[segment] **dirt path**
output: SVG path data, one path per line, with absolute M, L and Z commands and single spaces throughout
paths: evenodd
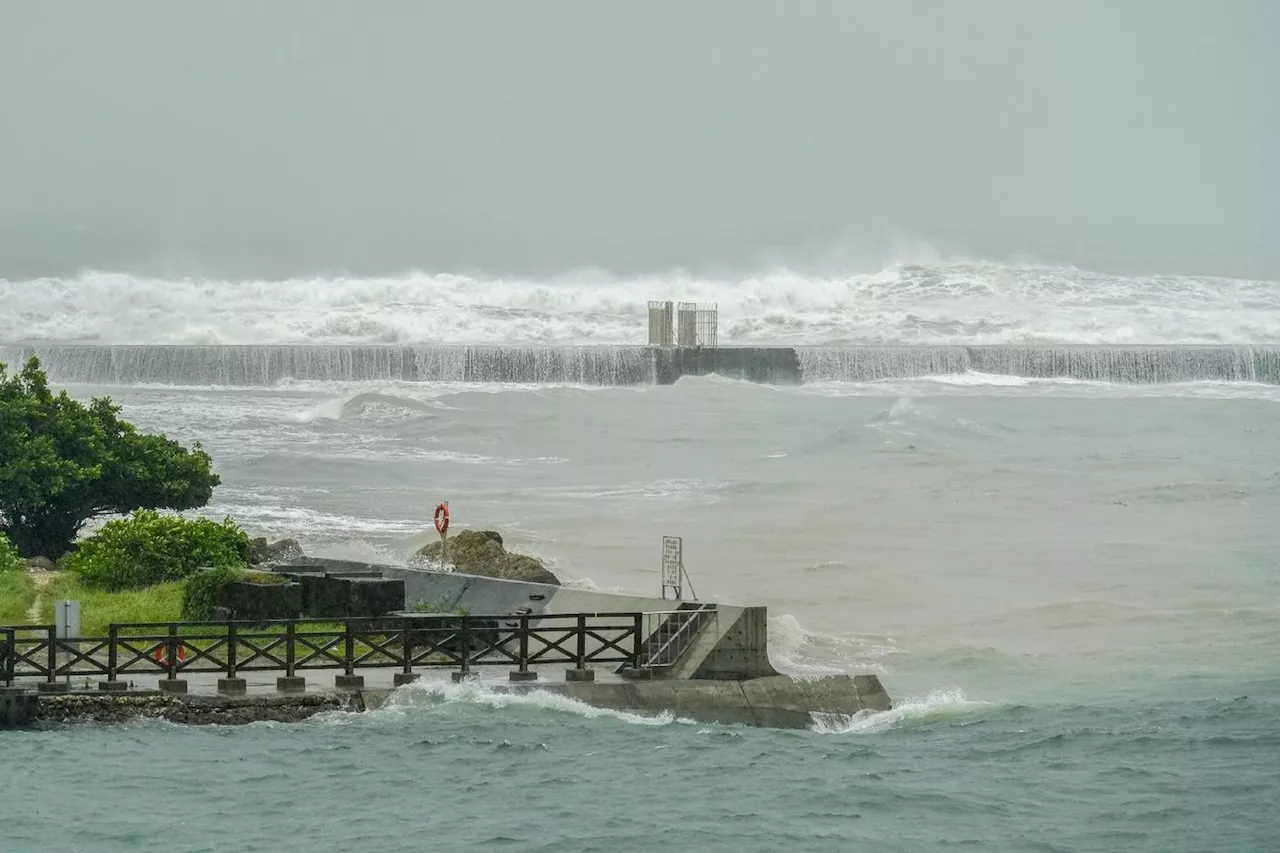
M 36 591 L 36 596 L 27 614 L 30 624 L 39 624 L 41 620 L 41 611 L 46 590 L 61 573 L 45 571 L 30 571 Z

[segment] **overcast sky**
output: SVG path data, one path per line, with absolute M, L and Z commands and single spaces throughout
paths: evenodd
M 359 273 L 461 269 L 541 275 L 589 264 L 625 274 L 673 267 L 748 267 L 765 259 L 852 258 L 883 251 L 895 235 L 988 257 L 1030 256 L 1116 272 L 1186 272 L 1280 279 L 1280 2 L 1081 2 L 799 2 L 346 2 L 0 2 L 0 277 L 69 273 L 82 266 L 180 274 L 277 276 L 344 269 Z

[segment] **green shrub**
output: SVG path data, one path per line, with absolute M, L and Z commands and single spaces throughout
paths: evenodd
M 0 532 L 0 572 L 15 571 L 25 568 L 25 564 L 17 550 L 10 542 L 4 534 Z
M 188 578 L 184 586 L 181 608 L 181 615 L 184 620 L 197 621 L 212 621 L 221 589 L 228 584 L 245 580 L 246 572 L 242 569 L 229 566 L 223 566 L 200 571 Z
M 141 588 L 164 582 L 185 580 L 204 567 L 244 569 L 248 565 L 249 538 L 230 518 L 218 523 L 208 519 L 188 519 L 172 515 L 162 515 L 150 510 L 139 510 L 124 519 L 113 520 L 79 546 L 78 550 L 64 559 L 61 566 L 79 575 L 87 587 L 116 591 Z

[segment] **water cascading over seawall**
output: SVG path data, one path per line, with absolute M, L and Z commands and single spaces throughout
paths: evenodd
M 1280 346 L 1053 346 L 990 345 L 986 346 L 837 346 L 796 348 L 804 381 L 868 381 L 957 374 L 970 372 L 1031 378 L 1060 378 L 1129 384 L 1141 384 L 1201 381 L 1252 382 L 1280 385 Z
M 114 385 L 158 384 L 162 385 L 271 387 L 285 380 L 332 382 L 395 381 L 550 383 L 611 386 L 651 384 L 655 381 L 653 355 L 645 346 L 518 347 L 514 346 L 316 346 L 294 345 L 231 346 L 145 345 L 0 346 L 0 361 L 16 366 L 32 355 L 38 355 L 51 378 L 57 382 Z
M 387 381 L 557 384 L 624 386 L 672 383 L 685 376 L 717 375 L 759 383 L 858 382 L 960 374 L 971 372 L 1032 378 L 1061 378 L 1130 384 L 1212 381 L 1280 384 L 1280 345 L 1258 346 L 885 346 L 739 347 L 695 348 L 610 345 L 550 347 L 510 346 L 263 345 L 259 346 L 123 345 L 38 345 L 0 346 L 0 361 L 15 369 L 31 355 L 38 355 L 53 382 L 74 384 L 269 387 L 285 381 L 346 382 Z

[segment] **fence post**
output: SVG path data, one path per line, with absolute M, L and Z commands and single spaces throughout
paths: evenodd
M 285 664 L 286 676 L 276 678 L 277 690 L 287 693 L 305 692 L 305 678 L 295 676 L 296 664 L 296 620 L 290 619 L 286 622 L 285 633 Z
M 177 647 L 176 640 L 178 628 L 176 623 L 170 623 L 168 627 L 168 637 L 166 641 L 166 656 L 169 679 L 175 679 L 177 674 Z
M 403 665 L 403 672 L 407 677 L 412 671 L 412 664 L 413 648 L 412 637 L 408 619 L 402 619 L 402 643 Z
M 350 676 L 354 674 L 354 641 L 350 617 L 344 621 L 345 631 L 344 670 L 345 675 Z
M 227 678 L 230 679 L 236 678 L 238 629 L 235 622 L 229 619 L 226 626 L 227 630 Z
M 49 626 L 47 630 L 48 654 L 48 683 L 52 684 L 56 683 L 57 669 L 57 639 L 55 626 Z
M 16 666 L 16 631 L 12 628 L 5 628 L 6 639 L 3 659 L 4 675 L 4 679 L 7 687 L 11 687 L 14 679 Z
M 393 675 L 393 682 L 396 688 L 417 681 L 418 675 L 412 672 L 412 664 L 414 647 L 413 638 L 413 631 L 410 627 L 411 620 L 402 616 L 401 621 L 402 662 L 403 666 L 402 671 Z
M 165 639 L 167 666 L 168 670 L 166 677 L 159 680 L 159 687 L 163 692 L 172 693 L 187 693 L 187 682 L 177 678 L 178 661 L 177 657 L 179 644 L 177 623 L 168 623 L 168 635 Z
M 581 670 L 585 669 L 586 657 L 586 614 L 579 614 L 577 617 L 577 630 L 576 669 Z
M 642 655 L 643 635 L 643 625 L 644 613 L 634 613 L 634 639 L 632 669 L 639 669 Z
M 459 639 L 461 647 L 461 662 L 460 667 L 463 678 L 468 675 L 470 671 L 470 627 L 469 616 L 465 614 L 461 616 L 459 635 Z
M 529 618 L 528 614 L 521 614 L 519 619 L 518 636 L 519 641 L 518 668 L 509 672 L 509 681 L 533 681 L 537 679 L 537 672 L 528 670 L 528 658 Z
M 108 662 L 108 676 L 107 680 L 113 682 L 117 681 L 118 669 L 118 634 L 119 630 L 117 625 L 113 623 L 109 627 Z

